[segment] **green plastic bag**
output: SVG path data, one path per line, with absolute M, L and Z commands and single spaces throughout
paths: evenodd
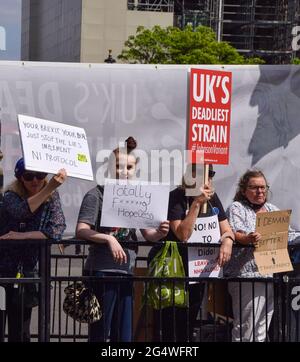
M 187 293 L 184 281 L 171 281 L 164 280 L 160 281 L 150 281 L 145 291 L 144 300 L 146 303 L 155 309 L 160 309 L 173 306 L 180 307 L 186 307 L 188 302 Z M 178 247 L 176 242 L 167 241 L 164 246 L 155 256 L 149 264 L 148 276 L 160 278 L 185 277 L 185 273 L 181 256 L 178 250 Z

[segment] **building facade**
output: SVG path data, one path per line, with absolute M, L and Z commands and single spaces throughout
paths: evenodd
M 22 25 L 22 59 L 35 61 L 59 61 L 82 62 L 103 62 L 108 55 L 108 50 L 112 49 L 113 56 L 120 54 L 129 35 L 135 34 L 138 25 L 149 27 L 156 25 L 166 26 L 173 25 L 173 7 L 163 11 L 155 11 L 151 8 L 141 10 L 139 5 L 140 1 L 112 0 L 23 0 Z
M 295 28 L 300 22 L 300 7 L 299 0 L 195 0 L 175 0 L 175 22 L 177 26 L 183 27 L 189 23 L 195 25 L 201 24 L 209 26 L 215 30 L 218 41 L 227 41 L 232 45 L 242 54 L 246 56 L 258 56 L 264 59 L 268 64 L 285 63 L 290 63 L 292 58 L 297 55 L 297 49 L 292 49 L 293 32 L 295 36 Z
M 0 60 L 21 60 L 21 18 L 22 0 L 0 0 Z
M 299 19 L 299 0 L 224 0 L 223 5 L 221 21 L 222 33 L 222 40 L 230 42 L 241 54 L 252 56 L 258 56 L 264 59 L 267 63 L 271 64 L 290 63 L 292 58 L 296 56 L 296 50 L 292 50 L 292 36 L 293 28 L 296 26 Z
M 112 54 L 116 57 L 121 51 L 129 35 L 135 34 L 137 26 L 142 25 L 146 27 L 157 25 L 165 26 L 172 25 L 183 27 L 189 23 L 193 26 L 204 25 L 209 26 L 216 32 L 216 36 L 219 41 L 226 41 L 233 45 L 241 54 L 248 56 L 260 56 L 268 63 L 290 63 L 292 58 L 297 55 L 297 49 L 292 49 L 292 42 L 295 30 L 300 20 L 300 9 L 299 0 L 23 0 L 22 25 L 22 60 L 93 62 L 103 62 L 108 54 L 108 49 L 112 49 Z

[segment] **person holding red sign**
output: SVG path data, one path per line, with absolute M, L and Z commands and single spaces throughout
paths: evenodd
M 191 168 L 191 173 L 194 184 L 188 181 L 188 171 L 185 175 L 181 186 L 170 192 L 168 218 L 170 222 L 170 231 L 165 240 L 177 241 L 179 243 L 186 243 L 191 238 L 192 234 L 197 232 L 194 227 L 198 219 L 203 217 L 215 215 L 216 221 L 219 225 L 220 233 L 222 242 L 218 258 L 218 263 L 220 267 L 230 260 L 234 236 L 229 224 L 222 204 L 212 187 L 212 180 L 215 174 L 212 164 L 209 167 L 209 180 L 207 185 L 202 185 L 197 196 L 187 196 L 186 192 L 188 188 L 195 188 L 196 168 L 196 164 L 188 166 L 187 170 Z M 158 331 L 162 330 L 162 340 L 166 342 L 171 341 L 183 342 L 188 341 L 192 341 L 194 328 L 196 323 L 197 316 L 201 306 L 204 293 L 205 283 L 188 284 L 189 296 L 189 308 L 180 308 L 174 307 L 165 308 L 155 314 L 155 340 L 159 341 Z M 186 246 L 179 245 L 179 249 L 185 269 L 186 276 L 188 274 L 188 251 Z M 150 260 L 157 252 L 157 248 L 153 247 L 149 255 Z M 206 202 L 208 207 L 207 213 L 201 213 L 201 208 Z M 175 311 L 175 324 L 174 321 L 174 309 Z

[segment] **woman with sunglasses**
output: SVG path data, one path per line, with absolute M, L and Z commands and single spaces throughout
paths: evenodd
M 209 179 L 207 185 L 197 185 L 197 172 L 196 165 L 189 164 L 182 181 L 182 185 L 177 188 L 170 193 L 169 202 L 168 220 L 170 221 L 170 231 L 165 240 L 171 240 L 185 243 L 191 238 L 192 234 L 197 234 L 195 227 L 199 218 L 211 216 L 215 216 L 216 221 L 219 225 L 220 234 L 222 242 L 218 258 L 218 263 L 221 267 L 230 260 L 234 235 L 227 220 L 222 204 L 212 186 L 212 180 L 215 174 L 212 165 L 209 165 Z M 183 342 L 188 341 L 193 341 L 193 332 L 196 324 L 197 316 L 201 306 L 204 293 L 205 283 L 197 283 L 188 285 L 189 295 L 189 309 L 175 307 L 165 308 L 155 313 L 155 332 L 162 331 L 162 340 L 166 342 L 171 341 Z M 182 257 L 186 275 L 188 275 L 188 256 L 187 247 L 179 245 L 179 250 Z M 157 253 L 158 247 L 153 247 L 149 255 L 150 260 Z M 204 203 L 207 203 L 207 211 L 205 214 L 201 213 L 201 209 Z M 187 196 L 193 194 L 187 192 L 195 189 L 195 196 Z M 156 335 L 154 340 L 159 341 L 161 336 Z M 176 310 L 175 326 L 174 323 L 174 309 Z M 174 336 L 174 328 L 175 330 L 175 339 Z M 200 190 L 196 190 L 199 186 Z
M 33 172 L 25 170 L 24 160 L 21 157 L 15 165 L 15 174 L 16 180 L 10 184 L 4 194 L 2 210 L 2 214 L 6 216 L 6 227 L 1 232 L 0 240 L 18 240 L 48 239 L 60 240 L 66 227 L 65 222 L 65 218 L 62 209 L 58 192 L 56 190 L 67 178 L 66 171 L 62 169 L 48 181 L 46 180 L 47 173 Z M 24 286 L 24 293 L 19 292 L 23 289 L 19 284 L 14 286 L 10 284 L 6 286 L 6 308 L 8 319 L 8 342 L 30 342 L 30 324 L 32 308 L 38 304 L 37 294 L 35 288 L 35 284 L 27 284 Z M 9 246 L 8 241 L 1 246 L 0 275 L 6 277 L 33 277 L 36 270 L 39 252 L 39 248 L 37 244 L 22 244 L 18 245 L 15 243 Z
M 266 340 L 268 331 L 272 316 L 274 307 L 273 298 L 273 283 L 251 282 L 244 283 L 232 282 L 228 284 L 229 293 L 231 294 L 234 319 L 232 333 L 232 341 L 239 341 L 248 342 L 252 341 L 261 342 Z M 261 212 L 268 212 L 280 210 L 277 207 L 268 202 L 268 191 L 269 187 L 265 175 L 260 170 L 249 170 L 240 178 L 237 190 L 233 202 L 227 211 L 229 222 L 235 234 L 235 238 L 238 243 L 242 245 L 251 245 L 256 246 L 261 238 L 261 235 L 255 231 L 256 225 L 256 215 Z M 259 273 L 253 254 L 254 248 L 235 248 L 231 260 L 225 267 L 224 274 L 229 277 L 255 278 L 272 277 L 272 275 L 263 276 Z

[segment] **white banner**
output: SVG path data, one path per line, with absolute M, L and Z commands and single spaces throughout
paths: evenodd
M 105 184 L 102 209 L 101 222 L 101 226 L 110 227 L 123 227 L 144 229 L 147 228 L 158 228 L 161 222 L 167 220 L 167 215 L 169 196 L 169 185 L 159 184 L 151 184 L 144 182 L 139 182 L 123 180 L 118 180 L 106 179 Z
M 18 121 L 22 146 L 26 170 L 43 172 L 56 174 L 60 168 L 65 168 L 68 176 L 89 180 L 93 181 L 93 173 L 85 129 L 60 123 L 23 115 L 18 115 Z
M 153 150 L 173 152 L 185 150 L 186 146 L 187 93 L 188 65 L 101 64 L 24 62 L 5 62 L 0 62 L 1 150 L 4 156 L 1 164 L 3 168 L 5 186 L 13 180 L 15 162 L 22 154 L 16 114 L 24 114 L 84 128 L 87 134 L 94 174 L 94 180 L 98 180 L 104 162 L 103 151 L 114 149 L 129 136 L 136 137 L 139 149 L 150 155 Z M 214 186 L 225 208 L 229 206 L 235 194 L 239 178 L 247 169 L 255 167 L 263 170 L 271 187 L 273 203 L 281 209 L 293 209 L 291 226 L 300 231 L 300 209 L 298 203 L 300 196 L 300 155 L 299 151 L 300 133 L 299 107 L 300 103 L 300 66 L 288 65 L 248 66 L 234 65 L 202 65 L 198 68 L 232 71 L 232 108 L 230 152 L 230 162 L 228 166 L 216 165 L 215 170 Z M 88 182 L 70 178 L 59 190 L 67 222 L 68 231 L 74 233 L 79 209 L 84 194 L 95 185 Z M 139 164 L 152 181 L 167 182 L 159 179 L 159 175 L 169 172 L 168 158 L 163 158 L 159 166 L 146 167 L 151 164 Z M 178 163 L 174 162 L 175 169 Z

